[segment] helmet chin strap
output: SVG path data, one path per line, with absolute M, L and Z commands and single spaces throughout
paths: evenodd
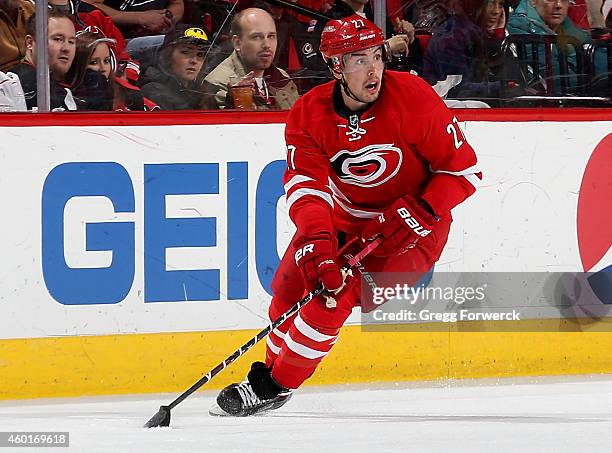
M 341 72 L 341 76 L 340 83 L 344 90 L 346 95 L 352 99 L 358 102 L 368 105 L 370 102 L 360 99 L 351 91 L 345 78 L 343 72 Z

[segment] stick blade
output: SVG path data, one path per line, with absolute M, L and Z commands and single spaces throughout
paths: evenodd
M 147 428 L 160 427 L 168 427 L 170 423 L 171 415 L 170 408 L 167 406 L 161 406 L 159 411 L 143 426 Z

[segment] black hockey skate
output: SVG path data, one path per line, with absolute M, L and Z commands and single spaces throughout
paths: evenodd
M 254 362 L 246 380 L 239 384 L 232 384 L 223 389 L 217 397 L 216 403 L 209 411 L 210 415 L 219 416 L 227 416 L 242 417 L 260 414 L 279 408 L 289 401 L 292 395 L 292 391 L 279 386 L 271 377 L 271 370 L 265 366 L 263 362 Z

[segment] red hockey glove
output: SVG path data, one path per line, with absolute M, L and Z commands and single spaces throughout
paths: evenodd
M 303 236 L 297 239 L 295 245 L 296 246 L 295 259 L 296 263 L 300 270 L 304 284 L 307 290 L 312 291 L 320 281 L 327 290 L 333 292 L 342 287 L 343 283 L 343 279 L 340 268 L 335 259 L 337 252 L 335 242 L 328 233 L 321 233 L 309 236 Z
M 424 202 L 420 202 L 409 196 L 404 196 L 396 201 L 380 215 L 368 223 L 364 229 L 361 236 L 363 241 L 372 240 L 380 236 L 382 243 L 371 253 L 376 256 L 389 256 L 402 254 L 415 247 L 419 241 L 430 234 L 433 226 L 439 219 L 426 210 Z

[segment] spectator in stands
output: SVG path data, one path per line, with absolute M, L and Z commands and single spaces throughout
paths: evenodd
M 205 79 L 212 87 L 217 105 L 221 108 L 234 106 L 229 86 L 248 86 L 252 88 L 254 104 L 256 109 L 290 109 L 297 100 L 299 96 L 297 87 L 284 70 L 272 65 L 277 46 L 277 36 L 275 23 L 271 15 L 263 9 L 257 8 L 248 8 L 241 11 L 234 16 L 231 27 L 232 41 L 234 50 L 231 55 L 218 65 Z
M 149 111 L 160 110 L 160 107 L 153 101 L 145 97 L 137 86 L 140 72 L 140 66 L 138 62 L 131 59 L 125 54 L 119 57 L 118 67 L 113 79 L 113 92 L 114 96 L 113 105 L 113 110 L 118 111 Z
M 588 34 L 584 31 L 576 27 L 574 23 L 568 17 L 569 0 L 521 0 L 515 11 L 510 16 L 508 24 L 508 31 L 512 34 L 534 34 L 547 35 L 562 34 L 572 36 L 583 42 L 588 40 Z
M 157 106 L 145 99 L 139 89 L 128 81 L 126 71 L 128 64 L 132 69 L 137 63 L 128 59 L 120 61 L 121 69 L 121 74 L 116 73 L 117 63 L 114 40 L 108 38 L 98 29 L 93 26 L 77 33 L 76 53 L 74 62 L 66 79 L 71 81 L 71 88 L 80 110 L 101 111 L 137 111 L 152 110 Z
M 592 41 L 589 33 L 577 27 L 568 16 L 569 0 L 522 0 L 510 16 L 507 29 L 510 34 L 556 35 L 560 37 L 569 36 L 575 38 L 581 46 Z M 555 92 L 559 88 L 559 69 L 557 48 L 553 47 L 552 53 L 553 63 L 552 71 L 554 78 Z M 568 72 L 575 73 L 577 66 L 577 58 L 573 47 L 568 46 L 568 53 L 567 57 L 569 65 Z M 607 64 L 603 59 L 604 54 L 597 55 L 596 68 L 607 68 Z M 540 74 L 546 74 L 546 62 L 542 51 L 540 57 Z
M 50 76 L 50 105 L 52 110 L 76 110 L 77 107 L 70 90 L 64 80 L 73 62 L 75 53 L 75 28 L 70 16 L 63 12 L 55 9 L 50 9 L 48 13 L 48 61 Z M 25 40 L 26 46 L 26 54 L 24 62 L 10 69 L 19 76 L 25 94 L 27 106 L 29 110 L 37 106 L 36 66 L 36 56 L 37 52 L 36 37 L 35 15 L 31 15 L 27 23 Z
M 34 6 L 29 0 L 0 0 L 0 71 L 5 71 L 9 68 L 21 62 L 24 57 L 26 52 L 25 45 L 26 25 L 29 18 L 34 12 Z
M 330 75 L 318 52 L 313 48 L 314 29 L 312 25 L 316 22 L 313 17 L 301 14 L 289 7 L 280 7 L 270 2 L 263 0 L 257 0 L 252 4 L 241 8 L 254 7 L 267 11 L 273 18 L 275 23 L 277 36 L 277 46 L 273 62 L 274 66 L 281 68 L 294 77 L 292 79 L 298 88 L 298 92 L 305 92 L 315 85 L 330 80 Z M 298 6 L 311 9 L 317 16 L 324 5 L 328 11 L 331 5 L 320 0 L 300 0 Z M 228 57 L 233 51 L 233 46 L 230 40 L 218 47 L 219 52 L 212 58 L 210 63 L 214 63 L 217 58 L 223 55 L 222 60 Z M 304 73 L 304 68 L 310 69 L 309 73 Z M 211 69 L 217 66 L 220 62 L 219 60 Z M 317 61 L 313 67 L 313 60 Z
M 414 26 L 417 30 L 430 32 L 445 22 L 452 13 L 450 4 L 452 0 L 416 0 L 407 2 L 406 11 L 406 17 Z
M 77 32 L 89 27 L 97 27 L 107 38 L 115 40 L 114 48 L 119 54 L 126 48 L 126 43 L 123 35 L 108 15 L 96 7 L 84 2 L 80 0 L 48 0 L 49 4 L 55 8 L 60 9 L 72 16 Z
M 108 38 L 97 28 L 89 27 L 77 34 L 75 59 L 67 77 L 80 110 L 101 111 L 108 111 L 112 109 L 113 100 L 112 79 L 114 75 L 115 57 L 112 48 L 116 41 Z
M 423 76 L 430 84 L 445 80 L 448 75 L 462 75 L 462 82 L 449 93 L 449 97 L 498 98 L 500 94 L 500 76 L 506 62 L 501 54 L 501 44 L 504 38 L 506 19 L 503 0 L 463 0 L 455 2 L 452 6 L 454 12 L 444 23 L 434 30 L 424 57 Z
M 184 14 L 184 4 L 183 0 L 153 0 L 149 1 L 131 0 L 84 0 L 99 8 L 111 17 L 115 23 L 123 32 L 125 36 L 130 37 L 166 34 L 181 20 Z
M 217 108 L 212 95 L 203 90 L 200 75 L 210 44 L 204 31 L 200 28 L 179 24 L 174 31 L 166 35 L 159 57 L 157 65 L 148 67 L 141 81 L 143 95 L 152 100 L 163 110 L 173 110 L 204 109 Z

